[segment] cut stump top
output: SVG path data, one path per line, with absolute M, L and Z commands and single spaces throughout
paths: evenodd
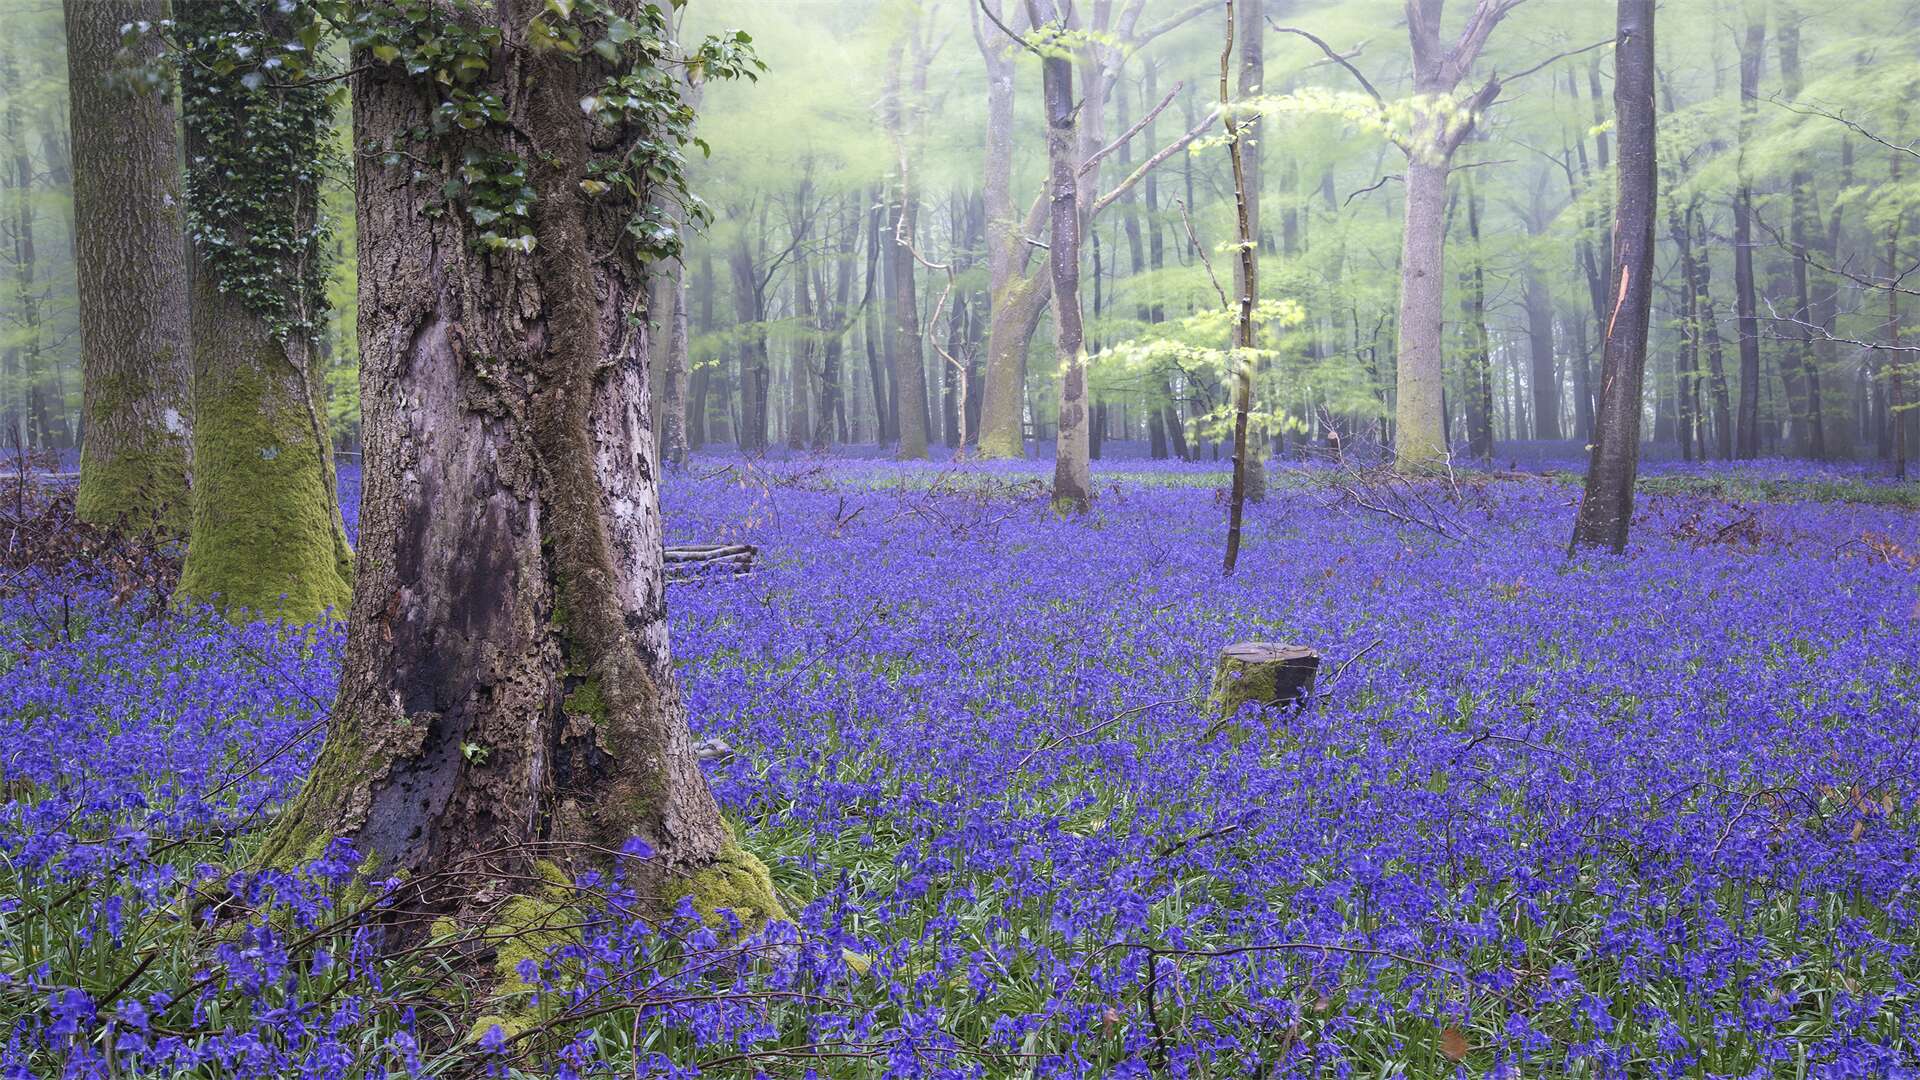
M 1317 663 L 1320 654 L 1308 647 L 1277 642 L 1247 641 L 1228 645 L 1221 650 L 1221 657 L 1249 664 L 1262 664 L 1295 662 L 1311 659 Z

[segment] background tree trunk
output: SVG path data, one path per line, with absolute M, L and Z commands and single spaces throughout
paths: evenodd
M 1737 455 L 1744 460 L 1757 457 L 1760 450 L 1760 347 L 1752 250 L 1751 193 L 1746 157 L 1750 148 L 1761 66 L 1764 60 L 1765 10 L 1763 0 L 1747 0 L 1747 21 L 1740 45 L 1740 107 L 1737 187 L 1732 202 L 1734 220 L 1733 249 L 1740 362 L 1738 389 Z
M 323 86 L 247 87 L 245 68 L 218 75 L 211 64 L 234 34 L 244 39 L 290 32 L 278 10 L 262 16 L 244 5 L 185 5 L 178 13 L 187 51 L 203 60 L 182 65 L 188 160 L 188 208 L 194 231 L 191 321 L 194 436 L 193 519 L 178 591 L 187 597 L 212 602 L 237 617 L 268 612 L 304 622 L 327 610 L 343 613 L 351 591 L 352 565 L 337 496 L 331 440 L 326 431 L 322 385 L 313 343 L 323 302 L 323 285 L 314 269 L 321 257 L 315 235 L 319 189 L 313 165 L 327 133 Z
M 82 345 L 84 439 L 75 509 L 83 521 L 186 536 L 192 516 L 187 482 L 191 451 L 188 349 L 189 300 L 183 211 L 184 201 L 175 112 L 169 90 L 134 91 L 116 82 L 122 25 L 165 18 L 163 0 L 64 0 L 72 137 L 76 273 Z M 151 60 L 159 45 L 150 41 L 132 61 Z

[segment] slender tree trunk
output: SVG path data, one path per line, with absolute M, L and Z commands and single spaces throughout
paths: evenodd
M 1420 153 L 1408 161 L 1401 273 L 1396 414 L 1396 462 L 1402 470 L 1421 471 L 1435 468 L 1447 455 L 1442 418 L 1442 303 L 1444 295 L 1444 218 L 1450 165 L 1436 154 Z
M 667 268 L 664 286 L 669 298 L 668 335 L 663 386 L 665 400 L 662 405 L 662 453 L 668 465 L 676 469 L 684 467 L 689 453 L 687 427 L 690 351 L 688 301 L 684 257 L 673 260 Z
M 1585 486 L 1571 545 L 1606 546 L 1616 553 L 1625 549 L 1632 520 L 1633 488 L 1637 474 L 1647 341 L 1650 321 L 1658 180 L 1656 137 L 1654 22 L 1655 0 L 1618 0 L 1614 94 L 1619 161 L 1610 293 L 1617 297 L 1605 329 L 1600 409 Z
M 212 67 L 231 35 L 269 37 L 289 30 L 278 10 L 263 17 L 239 5 L 185 5 L 177 12 L 190 61 L 181 70 L 189 160 L 188 210 L 194 229 L 191 322 L 194 435 L 193 524 L 178 590 L 189 598 L 215 603 L 235 618 L 270 613 L 305 622 L 328 610 L 343 615 L 351 591 L 352 562 L 337 498 L 331 440 L 325 427 L 321 375 L 313 344 L 325 301 L 318 265 L 318 183 L 313 167 L 327 132 L 323 87 L 248 88 L 245 68 L 218 75 Z M 242 217 L 218 210 L 233 203 L 253 208 Z
M 888 246 L 885 253 L 893 304 L 893 380 L 899 431 L 898 456 L 903 459 L 927 458 L 929 427 L 925 363 L 916 288 L 916 262 L 908 248 L 916 239 L 919 195 L 916 180 L 909 168 L 913 155 L 908 146 L 906 91 L 902 84 L 901 69 L 907 41 L 897 42 L 889 54 L 883 118 L 901 168 L 890 198 Z M 924 83 L 923 67 L 916 83 Z M 916 61 L 921 60 L 919 48 L 914 48 Z
M 187 476 L 191 452 L 188 346 L 188 284 L 176 116 L 170 92 L 133 92 L 115 83 L 122 25 L 165 18 L 163 0 L 64 0 L 73 155 L 74 234 L 83 378 L 85 431 L 76 504 L 77 515 L 93 524 L 186 536 L 191 518 Z M 158 45 L 146 44 L 142 53 L 150 60 Z
M 503 39 L 484 84 L 520 122 L 500 139 L 526 160 L 535 197 L 532 255 L 482 256 L 458 216 L 439 212 L 441 176 L 368 158 L 357 174 L 361 355 L 367 446 L 362 562 L 329 737 L 304 791 L 283 816 L 267 846 L 272 863 L 312 858 L 335 836 L 353 841 L 381 872 L 411 873 L 428 895 L 452 906 L 474 906 L 474 877 L 515 880 L 541 859 L 566 867 L 604 863 L 639 837 L 656 855 L 629 861 L 629 880 L 663 898 L 691 893 L 703 911 L 729 906 L 750 924 L 780 913 L 762 867 L 739 852 L 696 762 L 670 666 L 662 570 L 662 534 L 647 406 L 647 330 L 624 319 L 640 277 L 630 250 L 621 247 L 620 206 L 577 198 L 599 132 L 577 105 L 598 74 L 559 50 L 530 49 L 522 39 L 537 0 L 504 0 L 497 11 L 465 8 L 454 18 L 496 20 Z M 436 86 L 357 47 L 352 58 L 355 141 L 404 142 L 440 98 Z
M 1485 285 L 1479 221 L 1481 202 L 1476 185 L 1469 181 L 1466 185 L 1469 237 L 1474 247 L 1473 263 L 1462 283 L 1462 308 L 1466 341 L 1466 412 L 1470 455 L 1481 460 L 1490 460 L 1493 454 L 1491 361 L 1489 339 L 1485 319 Z
M 1886 291 L 1888 332 L 1893 350 L 1887 363 L 1887 423 L 1890 430 L 1894 479 L 1904 481 L 1907 474 L 1908 442 L 1907 435 L 1909 419 L 1905 399 L 1903 354 L 1898 351 L 1902 343 L 1901 290 L 1889 287 Z M 1896 208 L 1886 247 L 1886 276 L 1889 282 L 1896 282 L 1902 272 L 1900 250 L 1905 217 L 1904 211 Z M 1890 155 L 1889 190 L 1899 190 L 1902 173 L 1902 151 L 1897 148 Z M 1905 120 L 1905 108 L 1897 113 L 1901 121 Z
M 1234 574 L 1242 541 L 1244 505 L 1249 496 L 1249 415 L 1253 390 L 1251 353 L 1257 341 L 1253 312 L 1258 279 L 1253 194 L 1246 165 L 1241 126 L 1229 107 L 1228 73 L 1236 34 L 1236 0 L 1226 0 L 1226 40 L 1221 53 L 1219 91 L 1234 186 L 1237 244 L 1233 372 L 1233 474 L 1229 500 L 1229 520 L 1223 562 L 1223 574 Z M 1259 26 L 1248 26 L 1246 33 L 1261 34 Z
M 1746 160 L 1750 147 L 1761 66 L 1764 59 L 1765 23 L 1764 0 L 1748 0 L 1748 19 L 1740 45 L 1740 91 L 1739 148 L 1737 152 L 1737 186 L 1733 197 L 1736 310 L 1739 331 L 1738 456 L 1744 459 L 1757 458 L 1760 448 L 1760 347 L 1752 250 L 1750 179 Z
M 1055 350 L 1060 368 L 1055 468 L 1052 497 L 1055 507 L 1081 513 L 1090 507 L 1093 492 L 1090 471 L 1090 425 L 1092 421 L 1079 293 L 1080 225 L 1076 115 L 1072 58 L 1057 47 L 1042 59 L 1042 68 L 1049 166 L 1048 205 L 1049 272 L 1054 302 Z M 1066 28 L 1052 0 L 1027 0 L 1030 23 L 1059 35 Z
M 825 337 L 819 406 L 815 419 L 813 449 L 821 451 L 828 449 L 834 441 L 837 423 L 842 441 L 846 439 L 846 422 L 842 373 L 842 360 L 848 327 L 854 260 L 854 240 L 859 219 L 857 196 L 850 195 L 849 216 L 845 227 L 837 230 L 839 237 L 833 267 L 833 293 L 830 301 L 827 295 L 825 273 L 818 275 L 816 282 L 821 302 L 820 329 Z
M 1789 239 L 1793 249 L 1792 273 L 1795 292 L 1794 325 L 1788 348 L 1799 368 L 1800 400 L 1795 418 L 1796 440 L 1803 454 L 1824 459 L 1828 454 L 1822 408 L 1819 368 L 1816 361 L 1811 328 L 1814 315 L 1807 258 L 1811 242 L 1810 234 L 1815 225 L 1809 174 L 1802 157 L 1797 155 L 1790 176 L 1790 206 Z M 1790 7 L 1783 11 L 1777 36 L 1783 91 L 1788 99 L 1799 99 L 1803 80 L 1800 59 L 1800 31 L 1798 13 Z
M 1725 369 L 1723 345 L 1716 308 L 1712 298 L 1710 249 L 1706 247 L 1706 226 L 1699 208 L 1696 204 L 1689 211 L 1694 239 L 1692 249 L 1699 253 L 1694 265 L 1699 278 L 1696 291 L 1701 307 L 1701 324 L 1707 350 L 1716 455 L 1721 461 L 1733 459 L 1735 429 L 1729 382 Z
M 1258 116 L 1236 120 L 1242 136 L 1237 143 L 1241 175 L 1236 176 L 1236 224 L 1243 213 L 1245 230 L 1240 242 L 1258 244 L 1262 235 L 1261 204 L 1264 138 Z M 1264 46 L 1266 0 L 1235 0 L 1237 10 L 1239 59 L 1236 90 L 1239 98 L 1248 101 L 1263 92 L 1265 83 Z M 1265 501 L 1267 490 L 1266 459 L 1273 445 L 1264 423 L 1250 421 L 1255 431 L 1246 444 L 1235 451 L 1245 455 L 1245 497 L 1252 502 Z M 1245 303 L 1258 305 L 1257 252 L 1255 260 L 1235 259 L 1234 265 L 1235 296 Z M 1249 376 L 1249 395 L 1258 394 L 1257 376 L 1267 368 L 1263 358 L 1247 360 L 1256 366 Z M 1241 347 L 1253 349 L 1256 335 L 1248 335 Z M 1251 413 L 1255 406 L 1251 395 L 1246 406 Z
M 766 309 L 758 269 L 745 229 L 736 238 L 729 257 L 739 334 L 740 417 L 737 430 L 737 444 L 742 453 L 753 456 L 767 450 L 770 376 L 767 348 Z

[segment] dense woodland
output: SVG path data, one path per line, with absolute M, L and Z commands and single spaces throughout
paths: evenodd
M 1173 1077 L 1920 1076 L 1920 674 L 1913 297 L 1920 294 L 1920 7 L 1883 0 L 1834 9 L 1785 0 L 0 0 L 0 1075 L 1034 1080 Z
M 683 13 L 691 30 L 748 25 L 771 69 L 759 82 L 703 87 L 696 188 L 717 219 L 655 275 L 649 309 L 657 339 L 678 361 L 658 366 L 657 408 L 685 409 L 684 423 L 659 425 L 675 445 L 808 448 L 877 443 L 914 458 L 941 446 L 1013 457 L 1051 448 L 1058 406 L 1043 247 L 1032 209 L 1044 185 L 1046 149 L 1039 63 L 1009 37 L 1027 27 L 1022 5 L 855 2 L 832 4 L 699 3 Z M 1658 61 L 1660 201 L 1645 436 L 1659 456 L 1712 459 L 1778 456 L 1894 461 L 1900 439 L 1901 311 L 1914 242 L 1902 236 L 1915 182 L 1902 110 L 1917 76 L 1914 14 L 1899 3 L 1863 3 L 1840 13 L 1803 5 L 1690 1 L 1663 8 Z M 1462 90 L 1502 82 L 1450 158 L 1452 177 L 1434 222 L 1445 242 L 1443 336 L 1447 440 L 1480 457 L 1497 441 L 1589 441 L 1598 386 L 1614 187 L 1611 13 L 1603 4 L 1519 4 L 1488 31 Z M 1301 310 L 1266 323 L 1256 397 L 1257 426 L 1272 440 L 1392 440 L 1407 158 L 1398 144 L 1421 88 L 1396 2 L 1268 3 L 1248 6 L 1230 96 L 1253 115 L 1247 153 L 1263 295 Z M 1216 121 L 1220 23 L 1211 5 L 1083 3 L 1073 53 L 1083 105 L 1076 134 L 1081 158 L 1118 143 L 1080 177 L 1090 197 L 1080 271 L 1091 398 L 1091 454 L 1109 440 L 1142 444 L 1153 457 L 1218 456 L 1230 407 L 1206 258 L 1225 276 L 1233 230 L 1232 175 Z M 23 0 L 0 75 L 5 81 L 4 424 L 29 447 L 75 447 L 82 427 L 64 35 L 57 6 Z M 322 353 L 332 433 L 343 451 L 358 447 L 350 179 L 338 168 L 319 187 L 331 269 Z M 347 145 L 342 107 L 325 144 Z

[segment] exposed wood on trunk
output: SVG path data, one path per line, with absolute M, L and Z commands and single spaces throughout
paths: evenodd
M 1640 442 L 1647 343 L 1650 320 L 1658 183 L 1654 62 L 1655 0 L 1618 0 L 1614 95 L 1618 146 L 1618 174 L 1610 292 L 1615 298 L 1605 329 L 1600 406 L 1584 491 L 1571 544 L 1604 546 L 1617 553 L 1625 549 L 1631 524 Z

